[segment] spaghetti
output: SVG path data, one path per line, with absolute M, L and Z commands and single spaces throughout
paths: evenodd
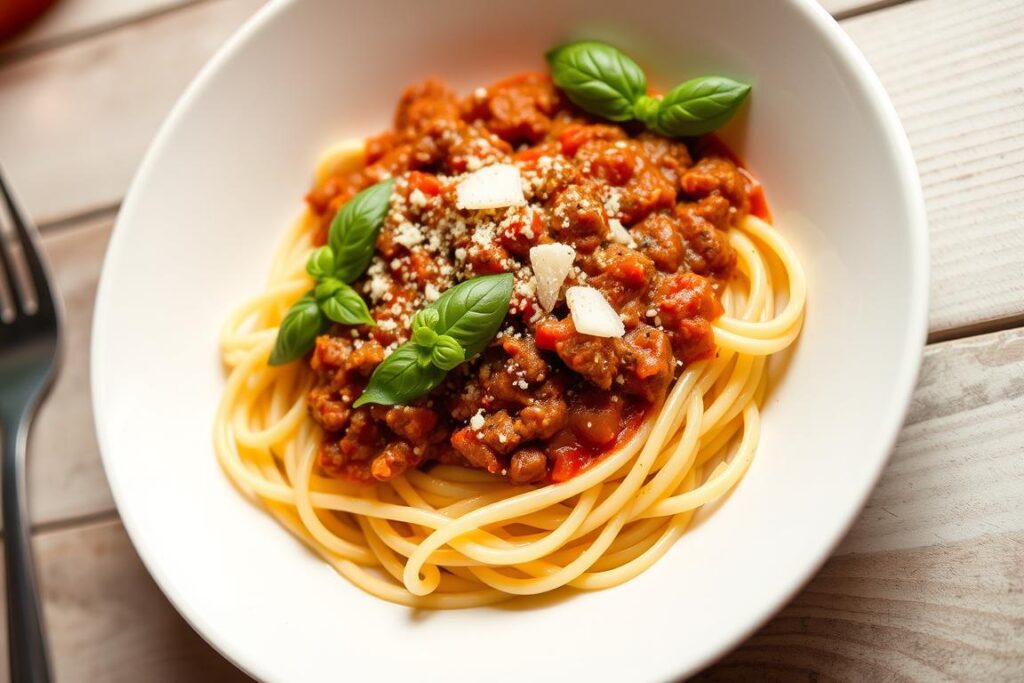
M 308 210 L 284 237 L 274 255 L 267 289 L 238 308 L 223 325 L 220 342 L 228 377 L 215 420 L 215 448 L 222 467 L 241 491 L 262 503 L 290 531 L 356 586 L 385 600 L 414 607 L 463 608 L 570 587 L 589 591 L 619 585 L 648 569 L 683 534 L 698 509 L 727 495 L 746 472 L 757 450 L 761 408 L 767 388 L 766 357 L 789 347 L 801 330 L 806 294 L 806 280 L 794 252 L 770 224 L 754 215 L 743 215 L 724 233 L 736 256 L 735 266 L 717 294 L 724 313 L 712 322 L 717 355 L 685 364 L 660 403 L 649 407 L 639 425 L 605 454 L 564 481 L 525 484 L 479 469 L 438 462 L 428 469 L 410 468 L 392 479 L 365 483 L 325 475 L 317 460 L 325 433 L 309 416 L 307 397 L 316 380 L 302 362 L 271 367 L 268 363 L 285 312 L 312 286 L 304 266 L 323 227 L 320 218 Z M 319 183 L 335 173 L 360 169 L 366 160 L 362 142 L 346 142 L 330 151 L 318 168 Z
M 307 416 L 305 401 L 311 380 L 302 366 L 268 367 L 267 362 L 282 315 L 309 284 L 304 268 L 315 226 L 308 214 L 289 233 L 275 255 L 267 290 L 240 307 L 225 323 L 221 337 L 224 362 L 231 369 L 216 418 L 215 445 L 223 467 L 240 489 L 263 501 L 276 518 L 354 584 L 383 599 L 415 607 L 456 608 L 494 603 L 514 595 L 535 594 L 566 586 L 590 590 L 618 585 L 646 570 L 680 537 L 698 508 L 723 496 L 739 481 L 753 459 L 760 428 L 760 406 L 767 388 L 766 356 L 789 347 L 800 330 L 806 293 L 804 274 L 793 252 L 771 226 L 751 215 L 728 235 L 739 256 L 739 273 L 722 295 L 725 314 L 714 323 L 720 357 L 691 365 L 678 379 L 662 405 L 625 445 L 570 481 L 536 488 L 512 487 L 488 474 L 451 466 L 437 466 L 429 472 L 410 471 L 406 477 L 369 487 L 316 476 L 313 465 L 321 436 Z M 786 305 L 776 314 L 775 299 L 786 296 Z

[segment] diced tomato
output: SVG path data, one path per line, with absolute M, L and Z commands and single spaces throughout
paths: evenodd
M 626 258 L 618 261 L 613 265 L 615 279 L 632 288 L 637 288 L 644 287 L 647 283 L 647 276 L 642 262 L 637 258 Z
M 771 222 L 771 214 L 768 206 L 763 187 L 759 181 L 743 167 L 739 165 L 738 170 L 745 179 L 747 183 L 751 214 L 767 222 Z
M 573 156 L 580 147 L 591 138 L 586 126 L 578 125 L 572 125 L 565 128 L 559 136 L 559 142 L 561 147 L 562 153 L 568 156 Z
M 553 143 L 545 143 L 536 146 L 528 147 L 515 153 L 513 157 L 514 160 L 522 163 L 524 169 L 528 170 L 535 167 L 535 162 L 540 158 L 544 156 L 555 156 L 560 152 Z
M 539 324 L 535 330 L 535 336 L 537 347 L 544 350 L 555 351 L 558 343 L 571 337 L 576 332 L 570 319 L 560 321 L 546 321 Z
M 552 468 L 550 477 L 552 482 L 557 483 L 567 481 L 577 475 L 591 459 L 585 448 L 569 446 L 557 449 L 553 454 L 554 463 Z
M 423 248 L 416 247 L 411 250 L 409 257 L 410 268 L 414 275 L 414 281 L 422 285 L 435 280 L 437 275 L 437 266 L 429 254 Z
M 434 175 L 417 171 L 412 171 L 409 175 L 409 183 L 412 188 L 419 190 L 428 196 L 435 196 L 439 194 L 441 189 L 440 183 Z

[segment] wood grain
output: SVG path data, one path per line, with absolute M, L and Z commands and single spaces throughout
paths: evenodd
M 1024 206 L 1024 2 L 1019 0 L 929 0 L 905 4 L 845 21 L 843 25 L 867 56 L 891 96 L 911 141 L 925 193 L 930 224 L 932 273 L 930 330 L 944 335 L 958 328 L 1024 315 L 1024 281 L 1020 276 L 1020 265 L 1024 260 L 1024 230 L 1020 230 Z
M 154 20 L 127 25 L 102 35 L 0 67 L 0 146 L 7 175 L 18 190 L 28 210 L 41 224 L 100 207 L 117 206 L 143 153 L 176 99 L 207 59 L 248 16 L 262 4 L 262 0 L 225 0 L 192 5 Z
M 832 558 L 793 601 L 751 639 L 699 677 L 706 680 L 961 680 L 1024 681 L 1024 432 L 1016 427 L 1024 410 L 1024 330 L 1019 329 L 930 346 L 907 421 L 890 462 L 864 511 Z
M 89 385 L 89 354 L 93 306 L 102 260 L 112 225 L 110 216 L 81 224 L 72 229 L 51 231 L 44 235 L 43 245 L 65 303 L 65 349 L 62 368 L 48 399 L 42 406 L 30 434 L 28 457 L 28 477 L 30 510 L 33 523 L 42 524 L 111 511 L 113 504 L 100 461 L 94 428 Z
M 18 36 L 0 45 L 0 62 L 26 54 L 61 45 L 76 39 L 107 30 L 117 25 L 146 18 L 202 0 L 58 0 L 47 12 Z

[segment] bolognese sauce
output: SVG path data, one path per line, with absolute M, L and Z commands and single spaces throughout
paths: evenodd
M 320 221 L 319 244 L 340 207 L 357 192 L 387 177 L 395 178 L 390 205 L 368 272 L 353 285 L 366 299 L 377 326 L 334 327 L 318 338 L 310 362 L 317 380 L 308 397 L 309 412 L 325 433 L 317 461 L 324 474 L 360 481 L 389 480 L 409 469 L 435 462 L 478 468 L 520 484 L 569 480 L 635 432 L 647 411 L 660 403 L 676 376 L 689 364 L 716 355 L 711 322 L 723 312 L 718 298 L 737 261 L 725 231 L 749 212 L 768 214 L 759 187 L 718 142 L 703 139 L 691 145 L 646 131 L 641 125 L 601 122 L 570 103 L 542 73 L 507 79 L 462 98 L 435 79 L 411 87 L 400 97 L 393 128 L 367 141 L 365 166 L 360 171 L 328 177 L 307 195 L 307 204 Z M 409 405 L 352 407 L 376 366 L 409 337 L 412 316 L 454 284 L 475 276 L 509 272 L 516 278 L 507 318 L 495 340 L 481 354 L 451 371 L 439 387 Z M 563 299 L 549 312 L 539 305 L 529 254 L 532 247 L 554 241 L 573 247 L 577 257 L 564 285 L 586 285 L 599 291 L 621 318 L 626 331 L 622 337 L 599 337 L 578 333 Z M 521 174 L 526 205 L 484 210 L 457 209 L 454 189 L 460 176 L 495 163 L 514 164 Z

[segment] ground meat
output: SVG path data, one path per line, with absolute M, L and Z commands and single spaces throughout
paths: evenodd
M 695 203 L 679 204 L 676 208 L 677 225 L 686 246 L 685 263 L 690 270 L 699 274 L 722 277 L 735 266 L 736 255 L 724 230 L 715 227 L 716 223 L 720 224 L 728 220 L 728 204 L 721 196 L 711 195 Z
M 387 177 L 395 177 L 394 200 L 377 239 L 369 271 L 351 284 L 366 299 L 377 326 L 333 326 L 317 342 L 309 361 L 317 381 L 306 398 L 310 415 L 325 431 L 317 459 L 322 473 L 360 481 L 387 480 L 430 461 L 479 468 L 519 483 L 566 480 L 587 467 L 643 417 L 646 406 L 662 401 L 680 367 L 715 354 L 712 321 L 723 312 L 716 295 L 737 262 L 726 233 L 748 210 L 751 181 L 714 142 L 665 139 L 633 123 L 617 124 L 597 120 L 565 100 L 547 76 L 531 74 L 508 79 L 461 99 L 435 79 L 406 89 L 395 113 L 394 128 L 367 139 L 365 168 L 324 178 L 306 197 L 319 227 L 312 242 L 322 245 L 337 211 L 357 192 Z M 481 353 L 449 372 L 437 388 L 411 405 L 352 408 L 387 351 L 409 340 L 411 317 L 450 286 L 473 275 L 514 272 L 515 293 L 499 334 Z M 578 253 L 565 284 L 595 287 L 617 312 L 627 332 L 620 339 L 578 334 L 563 299 L 552 311 L 540 310 L 530 265 L 530 248 L 552 242 L 570 244 Z M 461 174 L 495 163 L 515 163 L 522 175 L 526 206 L 484 211 L 457 210 L 454 205 Z M 622 244 L 613 219 L 629 229 L 633 244 Z
M 618 199 L 621 221 L 626 226 L 632 225 L 642 220 L 653 211 L 672 208 L 676 199 L 676 188 L 661 172 L 659 168 L 643 151 L 643 146 L 632 140 L 628 145 L 633 151 L 636 159 L 633 175 L 621 190 Z
M 648 403 L 656 404 L 662 400 L 674 376 L 675 360 L 670 340 L 666 333 L 647 325 L 641 325 L 627 333 L 623 340 L 624 351 L 621 363 L 622 373 L 625 379 L 623 390 L 630 394 L 638 396 Z
M 599 179 L 612 185 L 619 186 L 625 185 L 633 176 L 637 160 L 636 156 L 626 143 L 595 139 L 587 142 L 580 146 L 575 156 L 576 162 L 585 176 Z
M 748 183 L 732 161 L 722 157 L 710 156 L 700 160 L 682 176 L 680 183 L 684 192 L 691 197 L 705 197 L 716 193 L 728 200 L 729 204 L 741 214 L 746 214 L 749 210 L 749 192 Z
M 553 323 L 568 331 L 560 333 L 564 338 L 556 342 L 555 349 L 558 355 L 568 368 L 582 376 L 601 389 L 609 389 L 618 372 L 618 366 L 621 355 L 620 340 L 613 338 L 596 337 L 577 333 L 570 317 L 562 321 Z
M 551 117 L 560 106 L 561 97 L 548 78 L 537 74 L 528 74 L 503 81 L 488 89 L 484 97 L 472 96 L 463 107 L 467 120 L 481 120 L 487 128 L 508 142 L 514 144 L 539 142 L 551 129 L 552 122 Z
M 657 276 L 653 262 L 643 254 L 624 245 L 614 244 L 597 251 L 588 267 L 588 271 L 593 273 L 586 284 L 600 291 L 608 302 L 616 309 L 627 326 L 632 326 L 638 323 L 646 308 L 643 298 Z
M 479 440 L 477 432 L 467 426 L 453 433 L 451 439 L 451 446 L 468 462 L 473 466 L 487 471 L 493 474 L 499 473 L 504 467 L 496 452 Z
M 556 195 L 548 208 L 550 217 L 548 231 L 554 240 L 571 245 L 580 253 L 591 253 L 606 240 L 609 228 L 607 215 L 605 211 L 598 186 L 590 182 L 571 185 Z
M 552 386 L 549 382 L 542 390 L 541 397 L 525 407 L 520 412 L 514 426 L 523 441 L 535 439 L 547 439 L 564 427 L 567 421 L 567 406 L 562 396 L 561 390 L 553 391 Z
M 369 377 L 372 372 L 384 359 L 384 349 L 379 343 L 373 340 L 368 340 L 353 350 L 344 363 L 345 370 L 352 376 Z
M 492 244 L 487 247 L 474 245 L 468 250 L 466 260 L 474 276 L 502 273 L 508 271 L 509 253 L 503 246 Z
M 383 347 L 400 341 L 404 332 L 403 318 L 412 315 L 417 307 L 415 302 L 420 294 L 414 285 L 405 283 L 395 283 L 387 292 L 380 303 L 371 308 L 371 314 L 377 324 L 371 329 L 370 334 L 375 341 Z
M 669 273 L 674 272 L 682 265 L 686 251 L 680 222 L 672 215 L 665 212 L 657 212 L 650 215 L 631 229 L 631 233 L 637 244 L 637 249 L 651 260 L 660 271 Z
M 427 440 L 438 424 L 438 414 L 429 408 L 409 406 L 398 406 L 388 410 L 385 416 L 385 421 L 390 430 L 413 443 L 421 443 Z
M 515 429 L 513 419 L 505 409 L 484 417 L 484 424 L 478 431 L 478 439 L 494 452 L 504 455 L 512 451 L 519 445 L 521 438 Z
M 503 350 L 511 357 L 514 371 L 522 371 L 522 379 L 530 383 L 542 381 L 549 370 L 549 366 L 541 356 L 533 337 L 520 335 L 515 337 L 511 336 L 504 337 L 501 342 Z
M 400 99 L 395 115 L 394 126 L 400 132 L 410 129 L 417 131 L 422 130 L 430 126 L 436 127 L 438 121 L 453 122 L 460 119 L 459 100 L 453 91 L 436 79 L 430 79 L 422 83 L 407 88 Z
M 729 228 L 735 213 L 726 199 L 719 195 L 713 194 L 702 198 L 696 202 L 681 202 L 676 207 L 676 214 L 690 213 L 708 222 L 721 231 Z
M 528 212 L 527 214 L 514 220 L 507 228 L 500 233 L 498 237 L 500 244 L 508 254 L 513 255 L 524 261 L 529 258 L 529 249 L 545 240 L 546 228 L 539 212 Z
M 711 281 L 698 275 L 689 273 L 680 273 L 664 278 L 656 294 L 657 310 L 663 326 L 669 334 L 676 358 L 686 364 L 694 361 L 713 357 L 715 350 L 711 320 L 719 316 L 722 310 L 713 290 Z
M 329 473 L 344 474 L 350 469 L 345 466 L 354 462 L 369 461 L 377 454 L 382 446 L 382 432 L 380 427 L 370 414 L 369 408 L 361 407 L 353 411 L 347 427 L 342 438 L 334 442 L 326 442 L 320 453 L 320 466 Z
M 311 367 L 318 375 L 326 380 L 311 389 L 307 397 L 308 410 L 315 421 L 328 431 L 339 431 L 345 427 L 351 415 L 351 404 L 362 391 L 366 379 L 383 359 L 383 348 L 373 340 L 362 343 L 357 349 L 350 339 L 328 335 L 318 336 L 311 360 Z
M 674 185 L 678 182 L 684 171 L 692 165 L 691 156 L 687 147 L 681 142 L 662 137 L 648 131 L 644 131 L 637 136 L 643 151 L 653 164 L 657 166 L 668 181 Z
M 488 164 L 506 161 L 512 150 L 511 146 L 505 141 L 478 125 L 469 125 L 463 124 L 455 127 L 459 134 L 452 136 L 454 140 L 447 148 L 447 156 L 442 167 L 450 174 L 456 174 L 465 172 L 470 169 L 470 159 L 477 159 L 480 164 Z
M 627 139 L 625 132 L 618 126 L 604 124 L 588 125 L 569 124 L 559 132 L 558 140 L 561 153 L 569 157 L 576 155 L 578 150 L 587 143 L 594 140 L 611 141 L 623 141 Z
M 482 387 L 487 395 L 504 404 L 511 405 L 525 405 L 529 403 L 533 395 L 529 390 L 529 386 L 517 374 L 515 363 L 509 359 L 502 359 L 483 363 L 480 368 L 479 375 Z
M 547 458 L 544 452 L 537 448 L 530 447 L 520 449 L 511 456 L 508 475 L 511 482 L 521 484 L 538 482 L 544 479 L 547 473 Z
M 401 474 L 409 468 L 414 467 L 419 463 L 420 459 L 415 453 L 413 446 L 404 441 L 392 441 L 386 445 L 379 455 L 374 458 L 371 464 L 371 474 L 376 480 L 387 481 Z

